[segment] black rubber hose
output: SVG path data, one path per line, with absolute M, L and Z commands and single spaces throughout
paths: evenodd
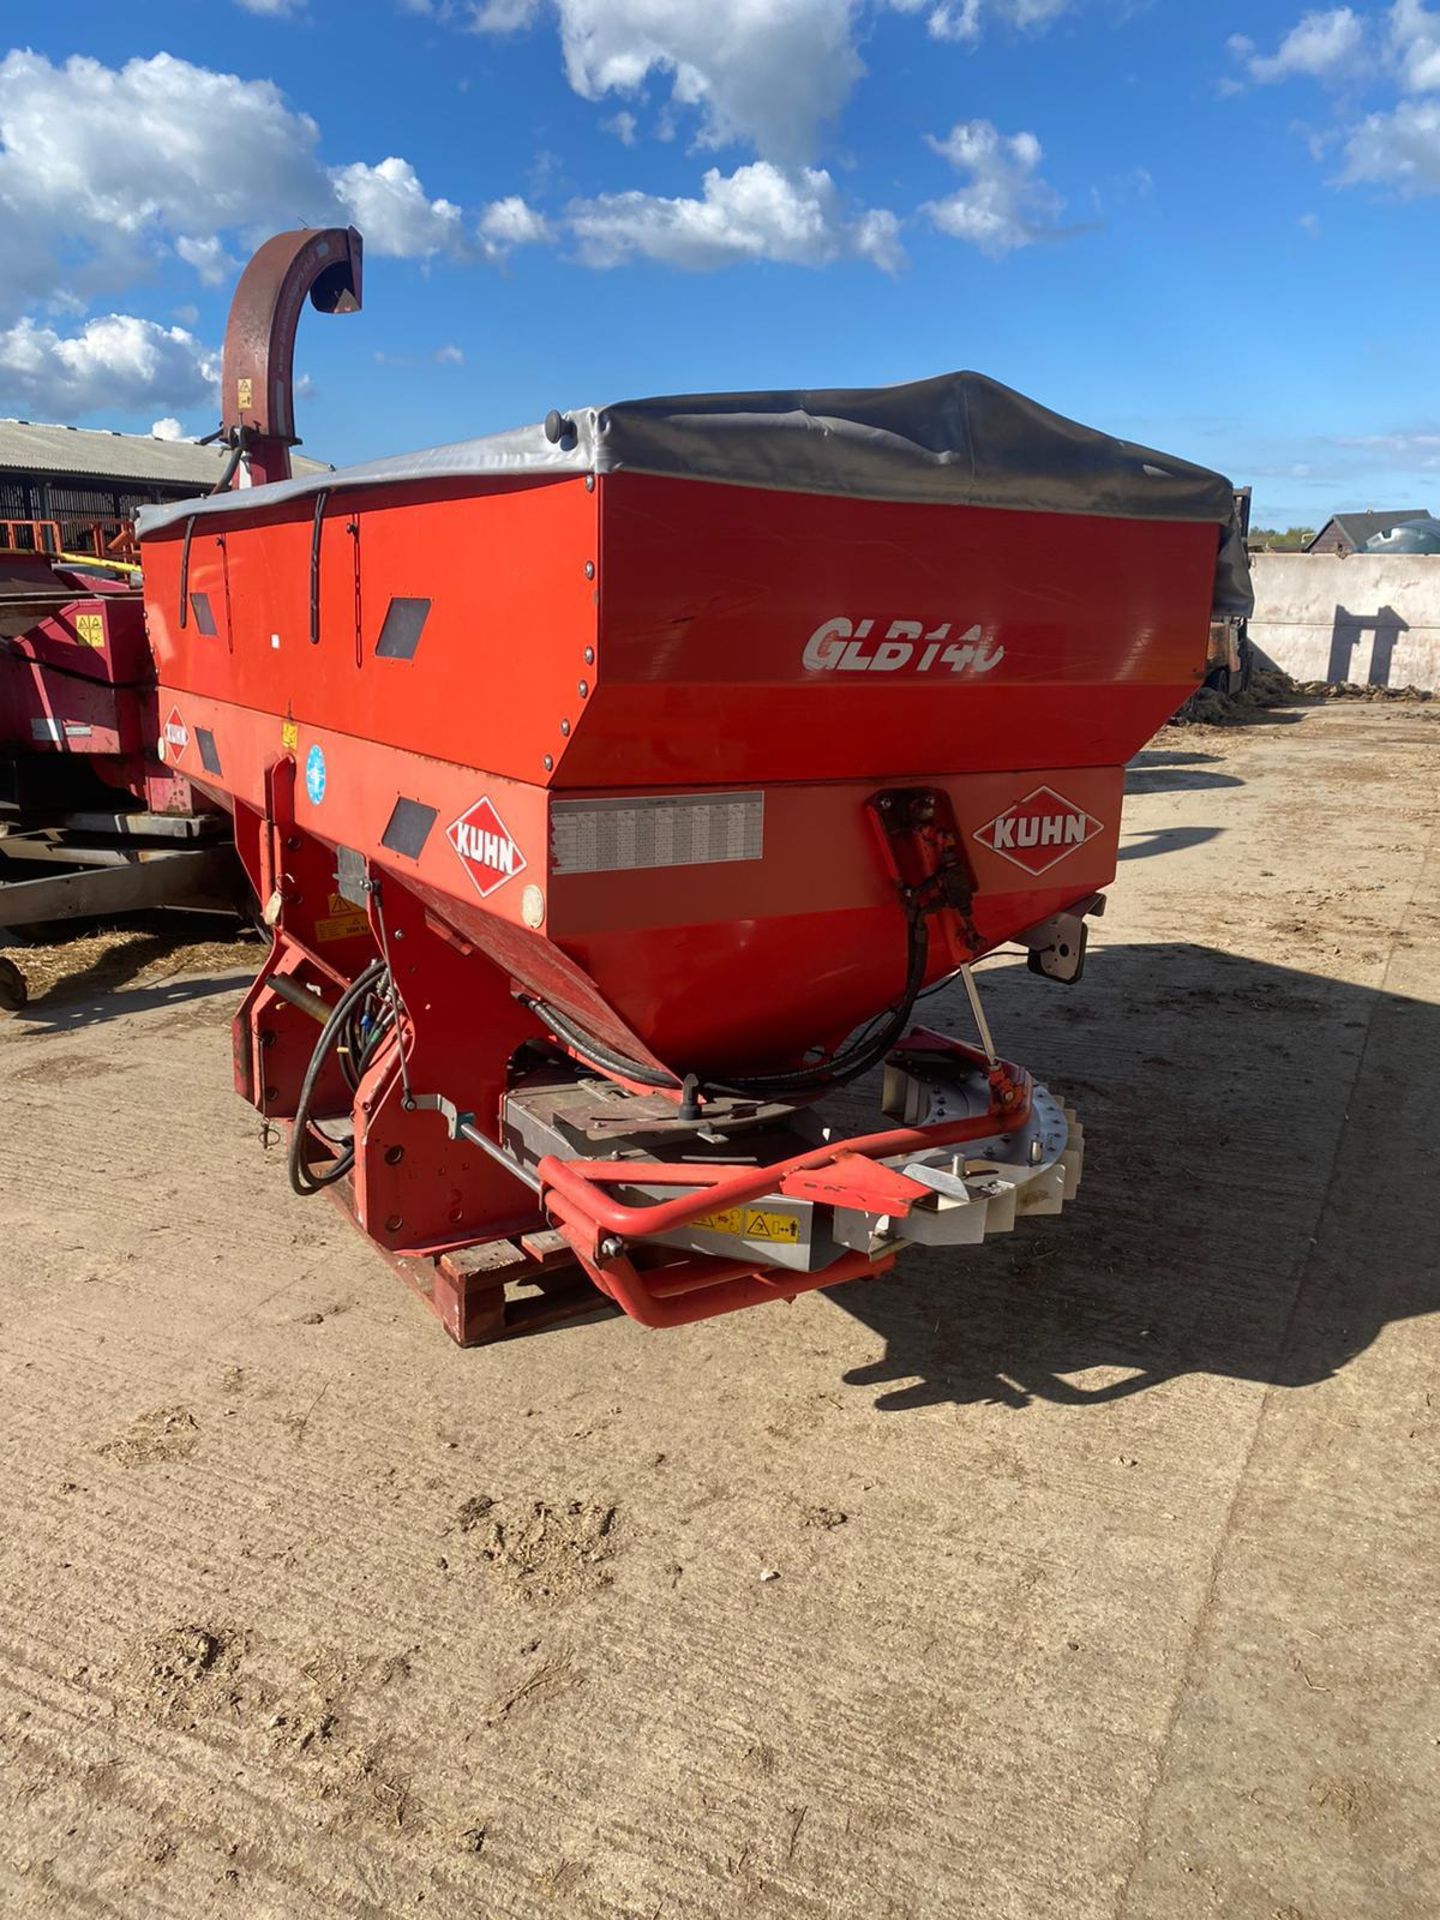
M 780 1100 L 826 1091 L 859 1077 L 884 1058 L 905 1029 L 922 988 L 928 960 L 928 934 L 923 915 L 912 911 L 907 918 L 907 976 L 902 994 L 881 1032 L 821 1065 L 755 1078 L 714 1078 L 699 1075 L 701 1085 L 711 1091 L 743 1097 Z M 683 1085 L 679 1076 L 638 1063 L 602 1045 L 554 1007 L 534 997 L 524 1001 L 566 1045 L 589 1064 L 646 1086 L 673 1091 Z
M 223 469 L 214 486 L 209 490 L 212 497 L 228 490 L 244 451 L 243 442 L 237 439 L 236 443 L 231 447 Z M 212 440 L 220 436 L 211 436 Z
M 355 1007 L 366 998 L 386 972 L 384 961 L 376 959 L 341 994 L 322 1029 L 303 1080 L 292 1128 L 287 1164 L 291 1188 L 302 1196 L 314 1194 L 348 1174 L 355 1159 L 353 1142 L 342 1150 L 330 1166 L 317 1173 L 307 1164 L 304 1152 L 311 1124 L 309 1110 L 321 1074 Z
M 679 1077 L 667 1071 L 656 1069 L 632 1060 L 608 1048 L 585 1032 L 553 1006 L 537 998 L 526 996 L 521 999 L 561 1040 L 588 1063 L 643 1085 L 668 1090 L 679 1089 L 683 1083 Z
M 923 985 L 928 961 L 928 932 L 923 915 L 912 911 L 907 920 L 907 975 L 902 994 L 881 1031 L 819 1066 L 752 1078 L 731 1078 L 721 1090 L 756 1098 L 782 1100 L 800 1095 L 821 1092 L 855 1080 L 883 1060 L 906 1029 Z
M 394 1023 L 394 1009 L 373 991 L 356 1002 L 349 1014 L 337 1050 L 337 1056 L 344 1080 L 352 1092 L 357 1089 L 369 1055 Z M 364 1034 L 361 1024 L 368 1015 L 372 1020 L 370 1031 Z

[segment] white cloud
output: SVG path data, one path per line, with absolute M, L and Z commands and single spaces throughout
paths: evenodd
M 284 18 L 296 16 L 304 10 L 307 0 L 236 0 L 236 4 L 246 11 L 260 16 Z
M 482 32 L 503 33 L 518 31 L 532 23 L 540 8 L 540 0 L 475 0 L 470 9 L 471 17 L 470 23 L 474 30 Z
M 220 237 L 213 235 L 200 239 L 181 234 L 175 241 L 175 253 L 188 265 L 194 269 L 204 284 L 211 286 L 222 285 L 239 272 L 241 262 L 228 254 Z
M 477 230 L 482 249 L 490 259 L 503 259 L 515 247 L 548 243 L 555 237 L 547 219 L 517 194 L 492 202 L 483 212 Z
M 1249 38 L 1235 36 L 1228 45 L 1251 79 L 1260 83 L 1300 76 L 1333 83 L 1357 77 L 1386 79 L 1399 97 L 1389 106 L 1372 112 L 1334 134 L 1310 136 L 1311 153 L 1318 162 L 1339 143 L 1344 161 L 1332 185 L 1387 187 L 1405 199 L 1440 193 L 1440 100 L 1430 96 L 1440 95 L 1440 15 L 1420 0 L 1394 0 L 1386 11 L 1383 29 L 1379 15 L 1361 16 L 1350 6 L 1306 14 L 1271 56 L 1259 56 Z
M 877 7 L 923 16 L 933 38 L 975 43 L 992 22 L 1028 31 L 1043 31 L 1081 0 L 468 0 L 468 25 L 480 33 L 511 34 L 552 16 L 558 25 L 568 83 L 581 97 L 636 96 L 657 76 L 670 84 L 670 99 L 655 123 L 657 137 L 666 138 L 679 108 L 699 113 L 700 144 L 715 147 L 737 140 L 751 145 L 761 157 L 792 167 L 813 157 L 821 128 L 841 110 L 865 70 L 856 46 L 857 34 Z M 459 15 L 455 0 L 409 0 L 412 9 L 443 19 Z M 609 131 L 621 131 L 621 116 L 608 122 Z
M 356 220 L 373 254 L 416 259 L 467 247 L 461 210 L 445 199 L 430 200 L 410 163 L 399 158 L 327 168 L 318 157 L 319 131 L 313 119 L 290 108 L 274 83 L 211 71 L 165 53 L 111 69 L 98 60 L 78 56 L 57 67 L 35 53 L 15 51 L 0 62 L 0 308 L 13 315 L 67 290 L 82 302 L 140 279 L 171 249 L 211 283 L 229 278 L 235 267 L 223 236 Z
M 1440 15 L 1430 13 L 1420 0 L 1396 0 L 1390 15 L 1390 52 L 1400 71 L 1401 83 L 1405 91 L 1415 93 L 1440 89 Z
M 0 394 L 7 405 L 22 404 L 28 413 L 70 418 L 100 410 L 110 414 L 134 412 L 168 402 L 181 411 L 214 400 L 219 370 L 215 360 L 188 331 L 128 315 L 114 314 L 90 319 L 78 333 L 66 337 L 26 317 L 0 333 Z
M 410 368 L 431 364 L 443 366 L 462 366 L 466 363 L 463 349 L 455 343 L 446 343 L 434 349 L 421 352 L 398 352 L 374 349 L 371 356 L 377 365 Z M 297 382 L 297 394 L 302 391 L 303 382 Z
M 1426 472 L 1440 464 L 1440 433 L 1430 429 L 1337 439 L 1335 444 L 1341 447 L 1384 456 L 1397 467 Z
M 1376 184 L 1394 187 L 1404 197 L 1415 197 L 1440 192 L 1440 103 L 1429 100 L 1404 100 L 1389 112 L 1373 113 L 1351 130 L 1345 146 L 1345 163 L 1340 184 Z
M 1387 52 L 1390 70 L 1402 93 L 1419 97 L 1401 98 L 1390 110 L 1373 112 L 1350 129 L 1345 140 L 1344 165 L 1338 181 L 1341 185 L 1370 184 L 1390 187 L 1408 198 L 1440 192 L 1440 102 L 1423 97 L 1440 90 L 1440 16 L 1428 10 L 1421 0 L 1397 0 L 1390 10 Z
M 429 200 L 411 163 L 394 155 L 373 166 L 359 161 L 333 170 L 331 177 L 336 196 L 349 219 L 362 231 L 367 248 L 377 254 L 400 258 L 425 258 L 462 249 L 464 237 L 462 208 L 444 198 Z
M 669 95 L 650 118 L 658 134 L 686 108 L 699 118 L 701 142 L 745 138 L 762 157 L 728 172 L 712 167 L 693 196 L 622 190 L 577 199 L 555 223 L 521 194 L 502 196 L 471 215 L 447 197 L 431 197 L 412 163 L 401 156 L 326 164 L 315 120 L 292 107 L 274 83 L 211 70 L 165 53 L 113 67 L 81 55 L 59 64 L 26 50 L 0 57 L 0 330 L 0 380 L 33 411 L 186 411 L 208 395 L 214 368 L 192 332 L 194 308 L 177 308 L 178 327 L 115 312 L 80 325 L 87 308 L 178 259 L 209 287 L 231 281 L 254 240 L 281 227 L 355 222 L 373 257 L 504 261 L 514 250 L 572 236 L 581 263 L 604 268 L 643 258 L 697 271 L 762 260 L 814 267 L 857 258 L 891 271 L 903 264 L 899 219 L 889 210 L 852 205 L 826 170 L 802 164 L 803 155 L 863 72 L 853 38 L 863 10 L 891 3 L 931 16 L 932 31 L 949 31 L 961 14 L 937 0 L 421 0 L 409 10 L 469 21 L 484 32 L 514 31 L 551 10 L 559 20 L 570 84 L 587 97 L 638 96 L 659 77 Z M 957 193 L 925 209 L 934 224 L 997 254 L 1037 238 L 1054 222 L 1061 202 L 1039 174 L 1040 146 L 1029 133 L 1006 138 L 978 120 L 933 145 L 972 176 Z M 1040 26 L 1063 10 L 1062 0 L 988 0 L 966 6 L 974 20 Z M 608 125 L 627 146 L 638 134 L 637 114 L 622 106 Z M 298 11 L 283 0 L 252 0 L 252 12 Z
M 902 223 L 893 212 L 883 209 L 870 209 L 861 214 L 849 230 L 851 249 L 857 256 L 868 261 L 886 273 L 897 273 L 907 262 L 900 236 Z
M 864 70 L 854 44 L 853 28 L 861 0 L 554 0 L 569 85 L 585 99 L 637 95 L 653 74 L 668 79 L 673 104 L 699 112 L 702 144 L 719 145 L 736 139 L 749 143 L 765 158 L 792 165 L 811 157 L 821 125 L 838 112 Z M 483 32 L 511 32 L 537 20 L 544 0 L 489 0 L 474 13 L 473 26 Z
M 567 223 L 578 241 L 581 261 L 593 267 L 613 267 L 640 256 L 692 271 L 710 270 L 743 262 L 772 261 L 815 267 L 849 256 L 866 258 L 889 271 L 902 264 L 898 220 L 878 209 L 850 218 L 828 172 L 809 168 L 792 173 L 760 160 L 726 175 L 714 168 L 704 175 L 701 198 L 668 198 L 631 190 L 571 202 Z
M 928 203 L 923 210 L 940 231 L 972 244 L 994 258 L 1053 234 L 1064 202 L 1038 172 L 1044 154 L 1037 138 L 1027 131 L 1004 136 L 987 120 L 958 123 L 944 140 L 931 138 L 928 144 L 959 170 L 970 175 L 968 183 L 947 197 Z
M 1292 78 L 1308 78 L 1334 82 L 1378 75 L 1388 77 L 1403 95 L 1440 90 L 1440 13 L 1431 12 L 1423 0 L 1391 0 L 1383 27 L 1379 14 L 1367 17 L 1350 6 L 1310 12 L 1284 37 L 1274 55 L 1260 55 L 1250 37 L 1236 34 L 1228 42 L 1229 51 L 1241 62 L 1249 78 L 1262 84 Z M 1221 90 L 1235 91 L 1234 84 L 1225 82 Z
M 543 219 L 517 200 L 498 202 L 481 217 L 485 232 L 477 239 L 457 203 L 428 195 L 412 164 L 399 156 L 328 167 L 319 158 L 319 129 L 270 83 L 212 71 L 164 53 L 115 68 L 82 56 L 57 65 L 34 53 L 16 51 L 0 59 L 0 324 L 0 383 L 30 410 L 75 415 L 102 409 L 182 412 L 209 396 L 212 371 L 192 332 L 121 313 L 95 319 L 68 336 L 35 315 L 42 309 L 83 314 L 93 300 L 145 280 L 166 257 L 181 259 L 206 286 L 230 281 L 258 236 L 295 225 L 358 224 L 372 256 L 408 259 L 496 257 L 514 245 L 547 237 Z
M 165 441 L 178 442 L 186 437 L 181 422 L 173 416 L 165 416 L 153 422 L 151 428 L 152 437 Z
M 325 174 L 313 157 L 319 131 L 312 120 L 289 109 L 270 81 L 242 81 L 163 54 L 116 69 L 77 55 L 59 69 L 32 52 L 10 52 L 0 64 L 0 182 L 7 200 L 84 231 L 102 222 L 121 233 L 135 236 L 153 225 L 196 235 L 265 218 L 286 196 L 300 196 L 296 214 L 323 211 L 329 196 Z
M 1350 6 L 1307 13 L 1286 35 L 1273 55 L 1260 55 L 1248 36 L 1234 35 L 1228 44 L 1232 54 L 1241 61 L 1249 78 L 1259 84 L 1269 84 L 1289 79 L 1305 77 L 1326 80 L 1349 77 L 1364 56 L 1365 24 Z
M 896 11 L 926 14 L 928 31 L 934 38 L 971 44 L 978 42 L 989 23 L 997 22 L 1028 31 L 1043 30 L 1071 8 L 1075 0 L 937 0 L 889 0 Z
M 635 145 L 639 122 L 634 114 L 625 110 L 618 112 L 608 120 L 602 123 L 602 130 L 612 133 L 627 147 Z

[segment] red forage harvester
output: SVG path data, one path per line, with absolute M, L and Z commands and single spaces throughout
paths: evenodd
M 1023 943 L 1035 972 L 1071 980 L 1117 855 L 1124 764 L 1203 676 L 1211 609 L 1243 611 L 1249 592 L 1230 485 L 1213 473 L 1078 426 L 979 376 L 961 373 L 890 390 L 681 396 L 549 417 L 543 426 L 147 512 L 141 525 L 147 613 L 170 765 L 234 813 L 237 843 L 273 931 L 273 948 L 234 1025 L 237 1086 L 265 1116 L 291 1123 L 290 1176 L 301 1192 L 334 1185 L 365 1232 L 428 1293 L 455 1338 L 471 1343 L 610 1301 L 647 1326 L 668 1326 L 886 1271 L 909 1245 L 965 1246 L 1063 1206 L 1079 1180 L 1082 1136 L 1072 1113 L 991 1045 L 968 965 L 1005 942 Z M 913 1020 L 918 995 L 959 972 L 977 1009 L 976 1045 L 941 1037 Z M 875 1121 L 857 1138 L 836 1129 L 827 1096 L 882 1067 Z

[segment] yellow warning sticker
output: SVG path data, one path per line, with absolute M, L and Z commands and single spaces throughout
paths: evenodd
M 239 411 L 251 410 L 253 403 L 253 383 L 251 377 L 242 377 L 237 379 L 237 404 Z
M 332 893 L 329 898 L 329 917 L 317 920 L 315 931 L 317 941 L 325 944 L 367 933 L 369 929 L 368 915 L 339 893 Z
M 282 721 L 282 744 L 285 750 L 292 752 L 298 750 L 299 734 L 298 724 L 291 720 Z
M 80 613 L 75 618 L 76 638 L 81 645 L 100 650 L 105 644 L 103 615 L 97 613 Z
M 691 1225 L 719 1234 L 758 1240 L 798 1244 L 800 1233 L 799 1217 L 768 1210 L 750 1207 L 737 1207 L 697 1218 Z

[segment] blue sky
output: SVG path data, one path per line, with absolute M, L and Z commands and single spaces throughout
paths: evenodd
M 298 354 L 306 448 L 337 463 L 515 424 L 571 404 L 694 389 L 878 384 L 972 366 L 1092 424 L 1213 465 L 1255 486 L 1260 521 L 1317 523 L 1343 506 L 1440 505 L 1440 410 L 1429 397 L 1440 158 L 1440 16 L 1418 0 L 1313 10 L 1272 0 L 476 0 L 74 0 L 62 11 L 27 10 L 0 73 L 0 413 L 124 427 L 206 432 L 215 424 L 214 365 L 236 263 L 266 230 L 352 217 L 367 235 L 366 311 L 342 322 L 307 317 Z

